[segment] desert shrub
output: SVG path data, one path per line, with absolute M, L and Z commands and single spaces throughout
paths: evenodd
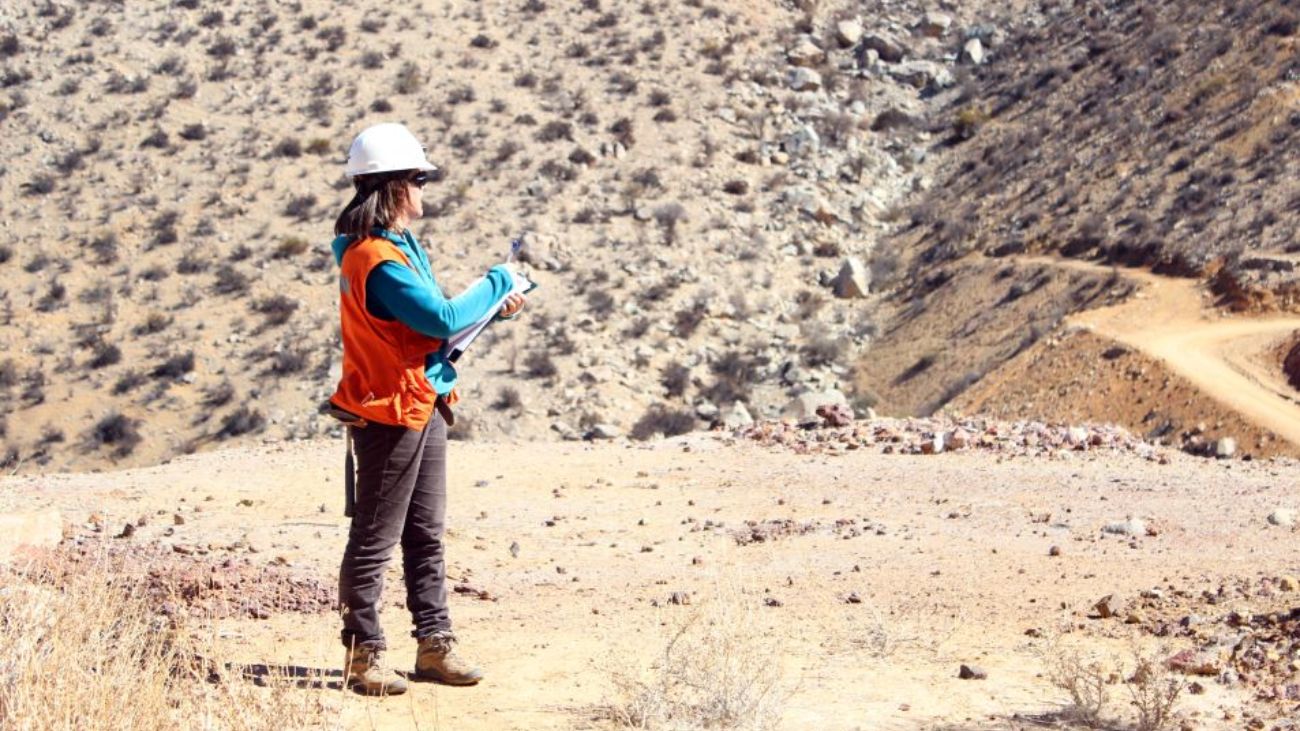
M 653 323 L 649 317 L 644 316 L 640 316 L 636 318 L 624 329 L 622 334 L 629 339 L 640 339 L 648 332 Z
M 131 369 L 121 375 L 115 383 L 112 389 L 112 395 L 122 395 L 134 390 L 147 382 L 147 377 L 142 373 L 134 369 Z
M 9 389 L 18 384 L 19 380 L 19 375 L 17 367 L 12 358 L 7 358 L 0 362 L 0 389 Z
M 831 365 L 842 360 L 845 353 L 847 344 L 845 340 L 825 333 L 819 333 L 811 338 L 801 346 L 800 352 L 806 365 L 810 367 L 817 367 Z
M 298 256 L 307 251 L 310 246 L 310 242 L 302 237 L 290 236 L 282 239 L 276 246 L 271 255 L 273 259 L 287 259 Z
M 528 71 L 516 76 L 514 80 L 514 85 L 523 88 L 532 88 L 536 86 L 539 80 L 537 75 L 533 71 Z
M 173 321 L 173 317 L 157 312 L 151 312 L 143 322 L 134 327 L 132 331 L 135 336 L 144 336 L 154 334 L 161 332 L 171 325 Z
M 574 149 L 569 155 L 568 160 L 575 165 L 590 165 L 596 161 L 595 155 L 580 147 Z
M 271 361 L 267 372 L 272 375 L 283 376 L 301 372 L 307 369 L 309 357 L 309 351 L 289 348 L 283 348 L 271 355 Z
M 674 362 L 665 367 L 660 374 L 660 384 L 664 387 L 666 395 L 671 398 L 678 398 L 684 395 L 691 379 L 690 369 L 681 363 Z
M 184 275 L 190 275 L 202 273 L 208 270 L 211 264 L 211 261 L 199 255 L 192 251 L 187 251 L 178 262 L 176 269 L 177 273 Z
M 593 289 L 587 292 L 586 298 L 587 306 L 591 311 L 599 316 L 609 313 L 613 309 L 615 302 L 613 296 L 603 289 Z
M 729 403 L 748 400 L 754 384 L 760 380 L 761 370 L 769 363 L 764 356 L 750 356 L 739 351 L 733 350 L 725 353 L 710 364 L 710 370 L 715 378 L 712 384 L 702 390 L 702 395 L 717 404 Z
M 91 358 L 87 365 L 92 369 L 98 369 L 117 364 L 121 361 L 122 355 L 120 348 L 114 344 L 101 342 L 96 345 Z
M 657 207 L 653 212 L 654 219 L 661 229 L 663 234 L 665 243 L 671 245 L 677 241 L 677 229 L 679 224 L 686 219 L 686 210 L 680 203 L 670 202 Z
M 384 29 L 386 22 L 382 16 L 377 17 L 365 17 L 361 22 L 359 26 L 363 32 L 374 34 L 378 34 Z
M 157 129 L 142 140 L 140 144 L 140 148 L 151 148 L 165 150 L 168 148 L 170 140 L 168 134 L 163 130 Z
M 533 350 L 524 360 L 525 373 L 531 378 L 549 378 L 557 375 L 558 370 L 547 350 Z
M 536 139 L 541 142 L 549 142 L 563 139 L 564 140 L 572 141 L 572 126 L 566 122 L 557 120 L 546 123 L 535 135 Z
M 694 430 L 696 422 L 695 414 L 690 410 L 682 408 L 671 408 L 661 404 L 654 404 L 641 416 L 631 429 L 630 436 L 634 439 L 643 441 L 651 438 L 658 434 L 669 437 L 687 433 Z
M 507 161 L 523 149 L 519 143 L 513 140 L 505 140 L 499 145 L 497 150 L 492 159 L 495 164 L 501 164 Z
M 50 282 L 46 291 L 36 303 L 36 309 L 41 312 L 51 312 L 66 306 L 66 297 L 67 291 L 65 286 L 60 281 L 55 280 Z
M 658 110 L 653 117 L 653 121 L 657 123 L 669 123 L 677 121 L 678 117 L 674 111 L 667 108 Z
M 160 364 L 154 367 L 150 372 L 150 376 L 156 379 L 176 379 L 194 370 L 195 364 L 195 354 L 191 351 L 181 354 L 173 355 Z
M 277 294 L 256 301 L 252 306 L 254 311 L 264 316 L 264 322 L 267 327 L 275 327 L 287 323 L 298 309 L 299 303 L 293 299 L 283 294 Z
M 674 315 L 673 332 L 674 336 L 680 339 L 685 339 L 694 334 L 707 316 L 707 312 L 701 303 L 695 302 L 677 311 Z
M 278 157 L 291 158 L 299 158 L 303 153 L 302 145 L 297 138 L 287 137 L 280 140 L 272 149 L 272 154 Z
M 203 397 L 200 402 L 204 406 L 210 408 L 218 408 L 225 405 L 231 401 L 236 394 L 234 386 L 228 381 L 224 381 L 219 384 L 213 385 L 203 390 Z
M 522 405 L 522 400 L 518 390 L 509 386 L 502 386 L 499 391 L 497 397 L 492 403 L 492 408 L 499 410 L 508 410 L 520 408 Z
M 252 409 L 245 405 L 242 405 L 224 418 L 217 434 L 218 438 L 224 439 L 264 431 L 267 423 L 263 414 L 258 410 Z
M 318 200 L 314 194 L 306 194 L 304 195 L 291 197 L 285 207 L 285 215 L 292 217 L 300 221 L 307 221 L 313 216 Z
M 490 49 L 497 46 L 497 42 L 485 34 L 480 33 L 472 38 L 470 42 L 471 47 L 482 49 Z
M 13 255 L 13 250 L 8 244 L 0 244 L 0 264 L 3 264 L 11 260 Z
M 473 88 L 467 85 L 463 85 L 454 88 L 448 92 L 447 100 L 448 104 L 454 106 L 462 104 L 471 103 L 476 100 L 476 94 Z
M 123 458 L 130 455 L 143 440 L 139 432 L 140 421 L 125 416 L 117 412 L 111 412 L 94 424 L 86 435 L 86 444 L 91 449 L 97 449 L 110 446 L 114 457 Z
M 102 265 L 114 263 L 119 260 L 119 242 L 115 233 L 111 232 L 98 236 L 89 243 L 89 247 L 96 257 L 95 263 Z
M 627 149 L 631 149 L 635 141 L 634 132 L 634 125 L 630 118 L 624 117 L 613 122 L 608 129 L 608 132 L 614 135 L 616 140 L 620 143 Z
M 24 187 L 27 194 L 34 196 L 43 196 L 53 192 L 56 186 L 56 179 L 51 175 L 39 173 L 32 177 Z
M 407 61 L 400 68 L 396 76 L 394 88 L 395 92 L 402 95 L 412 94 L 423 88 L 426 82 L 425 73 L 413 62 Z
M 731 195 L 746 195 L 749 191 L 749 185 L 747 181 L 741 180 L 732 180 L 725 183 L 723 187 L 724 192 Z
M 235 55 L 238 51 L 238 45 L 235 40 L 227 36 L 217 36 L 211 44 L 207 47 L 206 51 L 208 55 L 220 60 L 225 60 Z

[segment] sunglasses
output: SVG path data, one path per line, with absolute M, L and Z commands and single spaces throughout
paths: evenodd
M 429 172 L 421 171 L 408 179 L 411 184 L 421 188 L 432 182 L 435 182 L 435 176 Z

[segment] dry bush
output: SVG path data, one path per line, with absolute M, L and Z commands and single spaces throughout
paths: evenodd
M 1167 727 L 1172 719 L 1175 706 L 1185 686 L 1181 678 L 1176 677 L 1166 664 L 1160 658 L 1163 653 L 1148 653 L 1135 649 L 1134 654 L 1135 669 L 1126 686 L 1130 694 L 1132 704 L 1138 713 L 1136 731 L 1159 731 Z
M 5 627 L 6 653 L 0 668 L 0 727 L 17 731 L 58 728 L 115 729 L 119 731 L 147 731 L 182 728 L 225 729 L 312 729 L 341 727 L 338 711 L 328 706 L 337 696 L 297 689 L 294 679 L 273 671 L 258 684 L 245 679 L 245 669 L 227 662 L 215 627 L 208 622 L 163 618 L 153 612 L 136 578 L 144 570 L 127 572 L 108 558 L 95 558 L 90 566 L 67 572 L 56 565 L 41 571 L 30 569 L 0 582 L 0 627 Z
M 701 728 L 766 729 L 778 728 L 788 691 L 784 686 L 779 651 L 781 640 L 763 634 L 756 612 L 759 602 L 734 588 L 726 588 L 696 605 L 687 617 L 668 623 L 664 646 L 649 667 L 613 667 L 608 670 L 613 691 L 603 710 L 618 727 L 644 729 L 697 729 Z
M 1066 693 L 1070 703 L 1066 711 L 1079 722 L 1093 728 L 1100 726 L 1110 698 L 1109 679 L 1112 673 L 1104 663 L 1096 657 L 1084 654 L 1076 648 L 1064 648 L 1057 641 L 1049 641 L 1042 651 L 1042 658 L 1046 666 L 1046 676 L 1052 684 Z

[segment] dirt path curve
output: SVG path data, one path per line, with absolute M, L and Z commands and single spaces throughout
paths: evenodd
M 1143 285 L 1141 291 L 1127 302 L 1074 315 L 1066 322 L 1085 327 L 1159 359 L 1204 391 L 1207 395 L 1291 443 L 1300 446 L 1300 404 L 1271 359 L 1271 347 L 1288 334 L 1300 329 L 1300 318 L 1286 315 L 1261 317 L 1224 316 L 1209 303 L 1203 287 L 1195 280 L 1165 277 L 1142 270 L 1123 269 L 1122 275 Z M 1109 271 L 1108 267 L 1084 262 L 1036 257 L 1025 261 L 1096 273 Z

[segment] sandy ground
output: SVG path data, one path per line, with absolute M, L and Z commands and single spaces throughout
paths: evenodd
M 345 727 L 392 729 L 509 729 L 602 727 L 600 707 L 612 698 L 611 671 L 627 665 L 649 670 L 672 629 L 715 598 L 743 607 L 754 640 L 767 646 L 785 692 L 780 728 L 799 729 L 1019 728 L 1060 709 L 1065 697 L 1042 677 L 1045 639 L 1026 636 L 1027 629 L 1069 643 L 1122 654 L 1140 632 L 1128 625 L 1086 618 L 1099 597 L 1159 587 L 1199 591 L 1223 580 L 1300 573 L 1295 532 L 1267 524 L 1266 517 L 1277 506 L 1300 506 L 1296 467 L 1291 462 L 1210 462 L 1170 452 L 1166 466 L 1133 456 L 1061 454 L 1052 458 L 1000 458 L 989 454 L 801 456 L 709 434 L 648 445 L 452 444 L 449 574 L 494 598 L 453 593 L 452 610 L 466 652 L 486 668 L 487 681 L 467 690 L 421 684 L 402 699 L 368 699 L 336 690 L 342 653 L 335 643 L 337 620 L 330 614 L 222 622 L 236 660 L 302 671 L 306 692 L 334 693 Z M 58 507 L 74 533 L 97 513 L 110 536 L 124 522 L 150 517 L 129 541 L 177 543 L 217 553 L 234 551 L 264 562 L 284 562 L 332 582 L 347 528 L 341 513 L 340 442 L 314 442 L 196 455 L 161 466 L 124 472 L 9 478 L 0 483 L 0 510 Z M 1239 728 L 1247 694 L 1209 682 L 1205 695 L 1185 696 L 1179 709 L 1195 728 Z M 387 593 L 386 627 L 400 666 L 413 661 L 397 568 Z M 735 539 L 744 522 L 788 518 L 812 530 L 746 546 Z M 1157 537 L 1108 537 L 1100 527 L 1132 514 L 1160 527 Z M 988 680 L 958 680 L 959 664 L 976 663 L 988 671 Z M 1251 712 L 1274 718 L 1282 706 L 1265 706 Z M 689 606 L 669 603 L 672 592 L 685 592 Z

